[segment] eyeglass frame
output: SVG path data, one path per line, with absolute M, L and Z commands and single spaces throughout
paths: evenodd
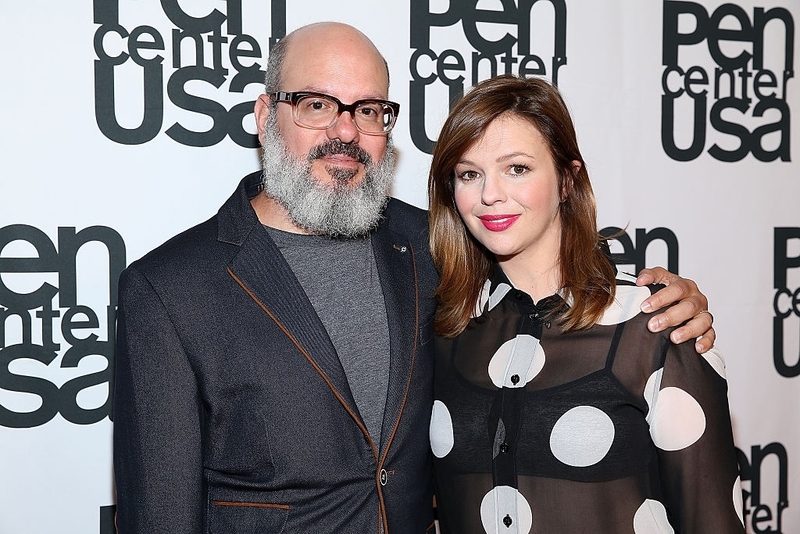
M 400 112 L 400 104 L 392 101 L 372 98 L 360 99 L 350 104 L 345 104 L 335 97 L 324 93 L 309 91 L 300 91 L 294 92 L 278 91 L 267 94 L 275 103 L 282 102 L 290 103 L 292 106 L 294 123 L 303 128 L 318 130 L 325 130 L 333 126 L 339 119 L 343 112 L 349 112 L 358 131 L 366 135 L 388 135 L 395 125 Z M 298 118 L 297 103 L 300 99 L 307 97 L 316 97 L 328 99 L 337 104 L 337 113 L 330 123 L 324 127 L 316 127 L 307 125 L 300 122 Z M 389 107 L 393 113 L 393 119 L 388 129 L 378 132 L 363 131 L 354 117 L 357 107 L 365 103 L 377 103 Z

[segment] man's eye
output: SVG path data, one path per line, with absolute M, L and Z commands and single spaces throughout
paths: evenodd
M 332 108 L 332 104 L 326 101 L 327 100 L 308 98 L 310 99 L 303 100 L 300 104 L 305 111 L 317 113 L 318 112 L 326 112 Z
M 359 114 L 366 118 L 374 119 L 380 116 L 381 110 L 380 106 L 374 105 L 364 105 L 358 108 Z

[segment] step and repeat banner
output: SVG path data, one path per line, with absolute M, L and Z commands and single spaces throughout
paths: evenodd
M 799 0 L 674 1 L 602 0 L 412 0 L 385 2 L 362 0 L 86 0 L 71 2 L 19 0 L 4 3 L 0 63 L 3 74 L 0 175 L 0 534 L 112 534 L 114 509 L 111 406 L 117 277 L 125 266 L 177 232 L 212 216 L 245 174 L 259 167 L 252 107 L 259 92 L 269 46 L 299 25 L 328 19 L 351 23 L 372 38 L 387 59 L 391 76 L 390 98 L 401 103 L 401 116 L 393 134 L 400 156 L 394 196 L 425 208 L 429 157 L 450 102 L 486 76 L 508 72 L 551 79 L 562 89 L 573 115 L 598 199 L 600 227 L 626 230 L 611 251 L 629 258 L 625 271 L 659 264 L 697 281 L 709 298 L 721 350 L 727 358 L 731 408 L 740 464 L 748 533 L 800 533 L 800 207 L 800 83 L 794 72 L 800 61 L 796 25 L 800 20 Z

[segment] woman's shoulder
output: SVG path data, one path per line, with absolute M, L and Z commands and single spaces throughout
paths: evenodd
M 618 273 L 614 293 L 614 299 L 598 321 L 598 325 L 613 325 L 627 322 L 637 318 L 646 322 L 650 314 L 643 312 L 641 308 L 642 303 L 662 286 L 654 285 L 637 286 L 633 276 L 625 273 Z

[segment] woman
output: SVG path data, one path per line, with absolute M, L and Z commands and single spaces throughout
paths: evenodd
M 435 397 L 430 431 L 435 463 L 441 532 L 634 533 L 743 533 L 740 486 L 728 407 L 724 365 L 715 352 L 698 355 L 692 343 L 671 344 L 667 333 L 651 334 L 638 305 L 655 290 L 618 279 L 597 231 L 595 201 L 569 113 L 556 88 L 542 80 L 500 76 L 477 85 L 452 111 L 436 144 L 429 182 L 431 242 L 434 259 L 443 276 L 438 295 Z

